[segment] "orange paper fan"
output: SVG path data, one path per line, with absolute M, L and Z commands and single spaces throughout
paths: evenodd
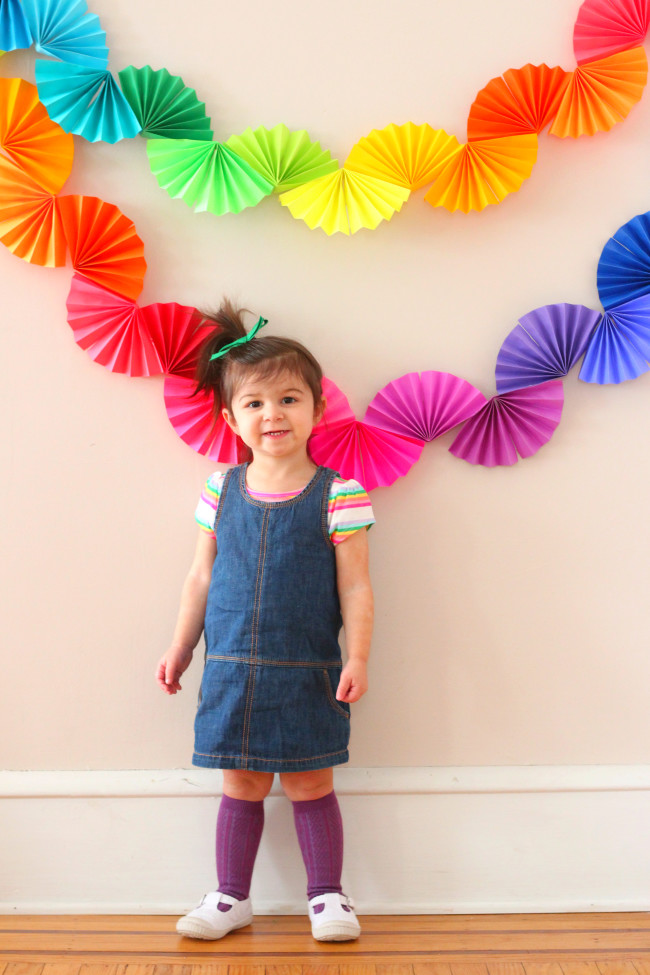
M 66 261 L 66 242 L 58 206 L 58 200 L 36 183 L 17 166 L 0 156 L 0 241 L 15 255 L 31 263 L 42 266 L 55 267 L 65 266 Z
M 559 67 L 550 68 L 546 64 L 538 65 L 527 64 L 522 69 L 510 69 L 500 77 L 492 79 L 478 94 L 470 109 L 467 127 L 468 141 L 473 141 L 532 133 L 540 133 L 554 118 L 562 96 L 570 80 L 570 74 Z
M 485 206 L 501 202 L 509 193 L 516 191 L 530 174 L 537 157 L 537 137 L 534 133 L 468 143 L 447 162 L 425 196 L 425 200 L 433 206 L 445 206 L 449 211 L 461 210 L 466 213 L 472 210 L 482 210 Z
M 95 197 L 73 195 L 60 198 L 59 203 L 66 238 L 72 257 L 72 263 L 75 270 L 104 287 L 130 298 L 136 299 L 142 290 L 146 264 L 143 254 L 145 246 L 137 234 L 133 223 L 118 208 Z
M 400 126 L 391 124 L 380 130 L 373 130 L 367 137 L 363 137 L 352 149 L 344 165 L 346 169 L 369 175 L 414 190 L 432 181 L 439 170 L 452 154 L 460 150 L 458 140 L 441 129 L 435 130 L 428 124 L 416 125 L 410 122 Z
M 39 100 L 36 87 L 18 78 L 0 78 L 0 146 L 15 163 L 40 186 L 53 195 L 60 191 L 71 171 L 73 158 L 73 136 L 63 131 L 59 125 L 51 121 L 44 107 Z
M 644 49 L 640 47 L 612 55 L 606 58 L 577 67 L 563 95 L 554 121 L 549 131 L 553 135 L 563 138 L 594 134 L 600 131 L 607 131 L 626 117 L 630 110 L 641 98 L 647 79 L 648 64 Z

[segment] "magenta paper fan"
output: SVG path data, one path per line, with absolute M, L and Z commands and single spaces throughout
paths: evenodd
M 420 373 L 409 373 L 389 383 L 378 392 L 371 402 L 364 417 L 364 421 L 389 432 L 430 442 L 476 413 L 486 402 L 486 397 L 475 387 L 465 380 L 449 373 L 434 371 L 427 371 Z
M 75 272 L 73 276 L 67 301 L 68 321 L 73 331 L 76 343 L 87 352 L 93 360 L 112 371 L 133 376 L 148 376 L 160 374 L 164 371 L 161 360 L 147 329 L 143 326 L 142 311 L 133 299 L 118 294 Z
M 563 403 L 563 385 L 560 379 L 492 397 L 479 412 L 465 423 L 449 449 L 452 454 L 471 463 L 489 467 L 514 465 L 518 459 L 517 453 L 523 458 L 531 456 L 549 440 L 560 421 Z
M 650 18 L 650 0 L 585 0 L 579 10 L 574 28 L 573 43 L 576 60 L 579 65 L 591 61 L 604 58 L 615 53 L 643 45 Z
M 200 347 L 213 330 L 215 326 L 206 324 L 202 316 L 195 308 L 172 303 L 155 303 L 141 308 L 141 313 L 143 326 L 149 335 L 162 364 L 162 369 L 165 373 L 188 378 L 194 377 Z
M 323 392 L 328 402 L 324 417 L 315 428 L 309 443 L 309 452 L 316 463 L 333 468 L 347 479 L 354 478 L 367 490 L 391 484 L 400 476 L 404 476 L 419 457 L 424 446 L 423 441 L 389 432 L 356 419 L 344 394 L 329 380 L 323 379 Z
M 221 416 L 215 418 L 213 410 L 213 397 L 203 391 L 193 397 L 194 383 L 191 379 L 180 376 L 167 376 L 164 385 L 164 398 L 168 417 L 178 436 L 194 450 L 220 463 L 238 463 L 248 458 L 248 449 L 227 425 Z

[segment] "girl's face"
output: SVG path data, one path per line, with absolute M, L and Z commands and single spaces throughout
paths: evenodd
M 325 400 L 315 405 L 311 389 L 300 376 L 289 372 L 282 372 L 278 376 L 260 380 L 253 377 L 245 380 L 235 391 L 230 410 L 223 409 L 222 413 L 226 421 L 252 451 L 254 456 L 259 454 L 284 459 L 290 456 L 305 454 L 307 442 L 314 426 L 322 417 L 325 406 Z

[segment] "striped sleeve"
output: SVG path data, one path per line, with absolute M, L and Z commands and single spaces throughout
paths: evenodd
M 375 521 L 370 499 L 363 487 L 355 480 L 345 480 L 337 477 L 333 480 L 328 503 L 328 528 L 330 537 L 335 546 L 362 528 L 368 529 Z
M 214 524 L 216 515 L 216 511 L 225 475 L 219 472 L 215 472 L 207 481 L 202 492 L 197 506 L 195 512 L 195 519 L 201 529 L 214 538 Z

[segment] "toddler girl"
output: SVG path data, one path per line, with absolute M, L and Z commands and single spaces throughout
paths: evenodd
M 182 591 L 180 610 L 172 644 L 158 665 L 156 677 L 164 692 L 175 695 L 201 633 L 205 632 L 206 658 L 195 724 L 194 765 L 223 769 L 223 793 L 217 820 L 217 890 L 206 894 L 198 907 L 177 922 L 179 934 L 213 940 L 251 922 L 250 882 L 264 822 L 263 802 L 276 772 L 293 807 L 296 829 L 307 872 L 307 896 L 313 936 L 322 941 L 355 939 L 361 931 L 351 901 L 341 890 L 343 840 L 341 816 L 333 787 L 333 767 L 348 760 L 350 708 L 367 690 L 366 668 L 372 627 L 373 603 L 369 578 L 366 530 L 374 521 L 368 497 L 357 481 L 344 481 L 333 470 L 315 465 L 308 454 L 308 440 L 325 409 L 320 365 L 304 347 L 293 340 L 257 335 L 264 318 L 247 334 L 239 311 L 226 302 L 212 319 L 216 327 L 200 353 L 197 389 L 212 391 L 216 409 L 249 449 L 251 461 L 209 478 L 195 514 L 200 528 L 194 559 Z M 343 667 L 337 634 L 344 625 L 348 660 Z

